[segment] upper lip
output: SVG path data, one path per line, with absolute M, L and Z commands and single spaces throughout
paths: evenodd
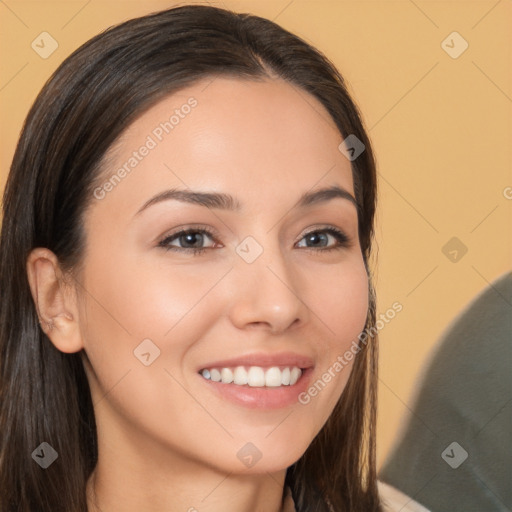
M 219 360 L 207 363 L 201 366 L 199 370 L 207 368 L 222 368 L 242 366 L 250 366 L 271 367 L 275 366 L 292 367 L 298 367 L 302 369 L 313 367 L 314 365 L 313 359 L 307 356 L 291 352 L 284 352 L 273 354 L 259 352 L 261 353 L 254 353 L 241 356 L 235 358 Z

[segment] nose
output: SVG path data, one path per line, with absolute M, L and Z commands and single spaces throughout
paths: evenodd
M 229 316 L 233 325 L 240 329 L 263 329 L 275 334 L 280 333 L 303 324 L 307 321 L 310 312 L 301 294 L 305 292 L 301 287 L 300 273 L 287 262 L 279 249 L 271 251 L 267 247 L 255 261 L 248 263 L 242 258 L 237 258 L 232 274 L 234 288 Z

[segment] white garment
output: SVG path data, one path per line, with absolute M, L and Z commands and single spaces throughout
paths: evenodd
M 385 512 L 430 512 L 429 510 L 405 494 L 390 485 L 378 480 L 377 484 L 378 486 L 379 494 L 382 500 Z

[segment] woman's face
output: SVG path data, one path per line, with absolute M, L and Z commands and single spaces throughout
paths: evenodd
M 354 197 L 350 163 L 338 148 L 342 139 L 327 111 L 315 98 L 283 81 L 246 81 L 217 77 L 202 81 L 159 102 L 131 125 L 113 151 L 84 218 L 87 245 L 81 277 L 80 323 L 99 436 L 114 454 L 122 451 L 126 461 L 148 456 L 161 467 L 179 462 L 206 465 L 234 473 L 279 471 L 297 461 L 325 423 L 346 385 L 354 360 L 339 362 L 364 327 L 368 306 L 368 281 L 359 244 L 356 205 L 341 194 L 323 194 L 308 202 L 300 199 L 321 189 L 337 187 Z M 345 233 L 339 239 L 333 229 Z

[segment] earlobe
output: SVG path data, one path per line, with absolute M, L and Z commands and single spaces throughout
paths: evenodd
M 64 279 L 57 257 L 53 252 L 45 248 L 37 248 L 32 250 L 27 260 L 27 275 L 32 295 L 42 329 L 58 350 L 67 353 L 73 353 L 83 349 L 83 344 L 80 329 L 77 303 L 74 287 Z

